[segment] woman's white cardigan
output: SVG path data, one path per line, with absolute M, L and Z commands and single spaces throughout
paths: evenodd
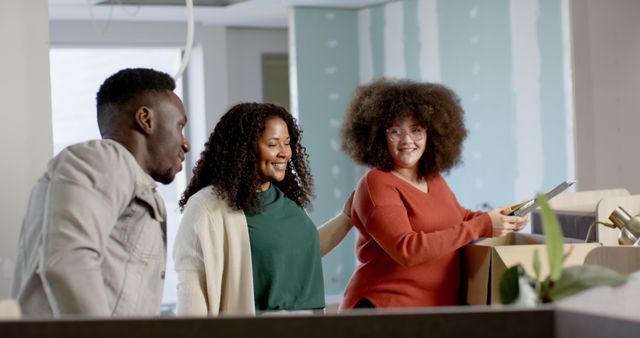
M 178 274 L 177 297 L 177 314 L 190 316 L 244 315 L 254 315 L 255 311 L 251 251 L 246 217 L 242 211 L 232 210 L 224 200 L 219 199 L 211 186 L 207 186 L 190 197 L 186 205 L 175 242 L 173 254 L 175 269 Z M 327 253 L 341 241 L 351 228 L 351 219 L 342 212 L 319 227 L 321 251 Z
M 245 214 L 241 211 L 232 210 L 224 200 L 219 199 L 210 185 L 190 197 L 186 205 L 175 242 L 173 254 L 175 269 L 178 274 L 177 297 L 177 315 L 214 316 L 223 313 L 227 315 L 254 315 L 255 311 L 250 244 Z

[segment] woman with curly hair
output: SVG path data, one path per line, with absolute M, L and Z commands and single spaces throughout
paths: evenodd
M 463 110 L 455 93 L 441 85 L 403 80 L 381 79 L 358 88 L 347 109 L 342 130 L 342 149 L 356 162 L 373 168 L 361 179 L 356 188 L 351 216 L 359 232 L 356 251 L 360 263 L 346 288 L 341 308 L 414 307 L 457 304 L 461 274 L 459 248 L 481 237 L 498 236 L 523 228 L 528 218 L 502 215 L 503 209 L 495 209 L 488 212 L 473 212 L 462 207 L 440 173 L 448 171 L 460 161 L 463 140 L 467 134 L 464 124 Z
M 325 306 L 321 258 L 341 241 L 352 226 L 348 212 L 351 207 L 351 196 L 345 204 L 342 213 L 317 229 L 303 208 L 308 207 L 312 196 L 313 185 L 306 150 L 301 141 L 301 133 L 294 118 L 282 107 L 264 103 L 243 103 L 234 106 L 221 118 L 210 137 L 193 171 L 193 176 L 179 203 L 183 213 L 174 248 L 175 268 L 178 274 L 178 297 L 177 312 L 181 315 L 253 314 L 267 311 L 321 311 Z

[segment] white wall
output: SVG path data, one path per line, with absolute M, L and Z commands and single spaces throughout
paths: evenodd
M 287 30 L 281 29 L 259 29 L 229 28 L 228 33 L 229 87 L 229 100 L 230 104 L 249 101 L 262 101 L 263 97 L 262 60 L 262 54 L 288 54 L 288 49 Z
M 615 188 L 625 188 L 634 194 L 640 194 L 640 179 L 639 175 L 640 161 L 637 150 L 640 121 L 640 22 L 637 17 L 640 12 L 640 2 L 636 0 L 573 0 L 571 4 L 574 64 L 577 166 L 577 179 L 580 190 Z
M 51 21 L 51 46 L 127 46 L 132 47 L 173 46 L 184 48 L 186 37 L 186 24 L 182 23 L 150 22 L 113 22 L 107 23 L 95 22 Z M 196 62 L 200 67 L 196 70 L 205 74 L 201 80 L 203 99 L 202 106 L 197 106 L 206 116 L 206 124 L 205 129 L 210 129 L 219 119 L 220 111 L 225 111 L 228 105 L 227 64 L 227 32 L 225 27 L 196 24 L 194 42 L 201 55 L 195 57 L 200 57 L 202 62 Z
M 221 116 L 231 104 L 246 101 L 261 101 L 263 93 L 261 71 L 261 54 L 288 54 L 287 31 L 282 29 L 264 29 L 232 28 L 195 24 L 195 48 L 188 72 L 187 91 L 192 94 L 185 98 L 191 121 L 189 128 L 192 146 L 187 162 L 191 164 L 197 160 L 206 139 Z M 51 46 L 171 46 L 184 47 L 186 36 L 186 25 L 182 23 L 144 22 L 95 22 L 51 21 Z M 205 121 L 194 117 L 205 116 Z
M 10 281 L 12 275 L 18 234 L 30 190 L 36 179 L 43 171 L 53 151 L 48 46 L 49 33 L 47 0 L 1 0 L 0 5 L 0 45 L 4 46 L 0 60 L 0 72 L 3 76 L 0 86 L 0 101 L 3 105 L 0 109 L 0 152 L 5 157 L 0 172 L 0 214 L 2 218 L 0 222 L 0 298 L 7 298 Z

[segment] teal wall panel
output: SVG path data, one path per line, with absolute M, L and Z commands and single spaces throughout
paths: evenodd
M 573 160 L 567 150 L 566 127 L 566 118 L 567 114 L 565 106 L 565 96 L 563 74 L 564 74 L 563 55 L 557 51 L 562 51 L 562 26 L 560 0 L 540 0 L 540 17 L 538 23 L 538 33 L 540 50 L 543 57 L 541 61 L 541 88 L 540 99 L 542 115 L 541 123 L 543 136 L 543 149 L 545 164 L 544 168 L 543 183 L 545 187 L 551 187 L 566 179 L 568 162 Z
M 303 139 L 309 153 L 312 172 L 314 177 L 316 197 L 310 215 L 318 226 L 335 215 L 342 209 L 344 201 L 354 188 L 356 181 L 354 164 L 340 150 L 339 129 L 342 123 L 345 108 L 359 80 L 358 53 L 357 10 L 340 9 L 295 8 L 294 13 L 294 29 L 296 52 L 295 64 L 297 73 L 298 108 L 299 120 L 304 132 Z M 355 266 L 354 249 L 354 230 L 349 237 L 338 247 L 323 259 L 326 295 L 341 294 Z
M 418 0 L 407 0 L 404 4 L 403 8 L 404 16 L 404 50 L 406 70 L 406 77 L 413 80 L 421 81 L 420 52 L 419 27 L 418 24 Z
M 475 209 L 486 203 L 495 206 L 513 202 L 513 187 L 516 159 L 515 147 L 513 94 L 511 86 L 511 52 L 509 12 L 509 0 L 475 0 L 473 1 L 438 1 L 439 33 L 442 83 L 450 87 L 460 96 L 466 115 L 465 123 L 469 132 L 463 152 L 463 164 L 453 170 L 448 178 L 449 183 L 463 205 Z
M 373 58 L 373 74 L 374 78 L 384 76 L 385 72 L 385 61 L 384 44 L 385 40 L 384 33 L 384 27 L 385 23 L 384 14 L 384 6 L 375 6 L 371 8 L 370 30 L 371 46 Z

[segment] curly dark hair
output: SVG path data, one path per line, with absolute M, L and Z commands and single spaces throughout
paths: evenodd
M 359 86 L 349 104 L 344 119 L 342 130 L 342 150 L 355 161 L 360 164 L 388 171 L 393 170 L 394 164 L 387 147 L 386 129 L 403 118 L 413 116 L 427 131 L 426 149 L 420 160 L 418 174 L 422 178 L 428 178 L 438 173 L 448 171 L 460 162 L 463 141 L 468 133 L 464 125 L 464 112 L 457 95 L 451 90 L 443 85 L 430 83 L 421 83 L 409 80 L 394 80 L 382 78 L 365 85 Z
M 154 101 L 152 95 L 174 90 L 176 86 L 173 78 L 169 74 L 151 69 L 141 68 L 128 68 L 119 71 L 108 78 L 104 81 L 96 95 L 98 124 L 101 134 L 103 135 L 112 129 L 121 129 L 123 118 L 131 117 L 133 112 L 142 105 L 146 105 L 153 106 Z
M 287 124 L 292 154 L 291 159 L 287 166 L 287 173 L 281 182 L 273 182 L 285 195 L 302 208 L 309 206 L 313 193 L 313 183 L 308 162 L 308 155 L 301 141 L 302 131 L 298 128 L 295 118 L 282 107 L 267 103 L 242 103 L 234 106 L 222 116 L 208 140 L 193 171 L 193 176 L 179 203 L 181 211 L 183 210 L 189 198 L 198 191 L 210 185 L 220 198 L 225 200 L 232 208 L 246 212 L 255 212 L 261 209 L 257 190 L 260 184 L 259 169 L 257 154 L 258 140 L 265 128 L 267 121 L 274 118 L 281 118 Z

